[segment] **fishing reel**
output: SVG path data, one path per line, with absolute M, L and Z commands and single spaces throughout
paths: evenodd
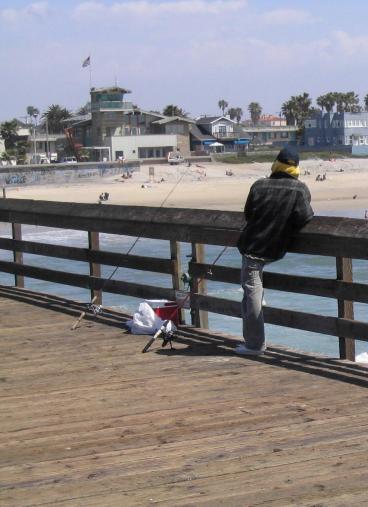
M 184 285 L 184 288 L 189 288 L 192 282 L 192 278 L 190 274 L 186 272 L 184 272 L 183 274 L 182 272 L 181 278 L 180 278 Z
M 102 309 L 103 309 L 102 305 L 98 305 L 91 303 L 87 305 L 87 309 L 95 315 L 102 313 Z
M 169 342 L 171 351 L 173 349 L 172 340 L 174 335 L 173 324 L 171 320 L 164 320 L 162 325 L 158 331 L 155 334 L 149 341 L 143 349 L 141 353 L 146 353 L 157 338 L 162 337 L 163 341 L 162 343 L 162 347 L 165 347 Z

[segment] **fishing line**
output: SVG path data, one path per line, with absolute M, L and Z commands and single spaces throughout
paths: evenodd
M 150 221 L 144 224 L 139 235 L 135 239 L 132 244 L 124 255 L 129 255 L 138 242 L 142 237 L 147 227 L 151 224 L 161 208 L 162 208 L 172 194 L 185 176 L 191 174 L 186 171 L 184 171 L 178 180 L 170 190 L 161 203 L 157 208 L 152 217 Z M 87 311 L 90 310 L 96 315 L 102 311 L 102 306 L 93 304 L 96 302 L 98 296 L 97 295 L 92 298 L 91 302 L 87 304 L 86 310 L 81 312 L 80 316 L 70 329 L 75 330 L 80 322 L 85 316 Z M 106 285 L 112 278 L 121 266 L 116 266 L 113 270 L 109 277 L 105 279 L 100 289 L 98 290 L 102 291 Z

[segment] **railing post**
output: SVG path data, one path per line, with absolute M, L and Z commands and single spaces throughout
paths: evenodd
M 172 240 L 170 240 L 170 250 L 171 258 L 173 261 L 172 284 L 174 290 L 182 290 L 182 282 L 180 276 L 182 270 L 181 265 L 181 247 L 180 243 Z M 178 316 L 180 324 L 184 324 L 185 322 L 184 310 L 180 308 Z
M 12 223 L 12 239 L 21 241 L 22 239 L 22 225 L 19 223 Z M 15 263 L 19 264 L 23 264 L 23 254 L 24 253 L 13 250 L 13 259 Z M 24 276 L 16 274 L 15 275 L 15 286 L 20 288 L 24 288 Z
M 208 316 L 208 312 L 191 308 L 191 319 L 192 323 L 195 327 L 199 327 L 209 329 Z M 204 244 L 192 243 L 192 262 L 204 263 L 205 259 L 204 250 Z M 191 285 L 191 293 L 206 294 L 207 292 L 207 283 L 205 279 L 193 278 Z
M 349 282 L 353 282 L 352 261 L 350 258 L 336 257 L 336 264 L 337 280 Z M 349 338 L 339 337 L 339 346 L 340 358 L 355 361 L 355 339 Z M 354 319 L 354 313 L 353 302 L 344 300 L 338 299 L 338 317 L 341 318 Z
M 94 232 L 88 231 L 89 250 L 99 250 L 99 232 Z M 91 289 L 91 301 L 94 300 L 95 305 L 102 305 L 102 290 Z M 93 276 L 99 278 L 101 277 L 101 268 L 100 264 L 89 262 L 90 270 L 90 276 Z

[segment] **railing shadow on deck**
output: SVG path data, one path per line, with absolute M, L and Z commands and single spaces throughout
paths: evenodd
M 314 356 L 284 347 L 269 346 L 264 356 L 241 358 L 274 366 L 301 372 L 355 385 L 368 388 L 368 367 L 347 361 L 321 356 Z M 234 348 L 239 342 L 236 337 L 229 337 L 219 333 L 214 333 L 184 325 L 180 326 L 173 342 L 173 349 L 161 348 L 161 340 L 158 340 L 150 352 L 163 356 L 182 356 L 205 357 L 209 358 L 214 357 L 230 358 L 235 356 Z M 83 304 L 57 296 L 36 293 L 32 291 L 5 286 L 0 286 L 0 296 L 46 309 L 72 316 L 77 318 L 80 313 L 84 308 Z M 129 334 L 125 325 L 130 316 L 122 313 L 106 309 L 103 314 L 95 315 L 91 314 L 86 316 L 86 320 L 121 329 L 122 335 Z
M 321 356 L 312 356 L 305 353 L 283 347 L 268 346 L 265 354 L 261 356 L 241 356 L 242 359 L 268 364 L 273 366 L 301 372 L 351 384 L 362 387 L 368 388 L 368 367 L 354 363 L 338 359 Z M 156 348 L 152 352 L 162 355 L 171 355 L 212 357 L 217 356 L 230 357 L 235 355 L 234 348 L 238 341 L 230 338 L 220 338 L 215 335 L 205 336 L 198 330 L 188 332 L 184 329 L 180 329 L 180 333 L 175 339 L 173 350 Z M 187 348 L 175 348 L 175 342 L 183 345 L 187 345 Z

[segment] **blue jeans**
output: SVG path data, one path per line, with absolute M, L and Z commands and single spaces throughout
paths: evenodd
M 247 348 L 257 350 L 265 349 L 266 345 L 265 340 L 264 321 L 262 305 L 263 297 L 263 270 L 265 262 L 247 257 L 243 255 L 242 259 L 241 282 L 244 293 L 242 303 L 243 331 L 243 335 L 245 342 Z

